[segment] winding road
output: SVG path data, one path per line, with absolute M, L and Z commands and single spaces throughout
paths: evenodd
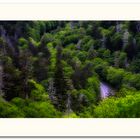
M 114 90 L 107 84 L 103 82 L 101 82 L 100 85 L 100 90 L 101 98 L 103 99 L 109 96 L 114 94 Z

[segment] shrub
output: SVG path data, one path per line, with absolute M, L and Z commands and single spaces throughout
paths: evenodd
M 25 117 L 23 112 L 14 105 L 13 105 L 9 103 L 3 99 L 0 99 L 0 118 L 16 118 Z
M 107 79 L 109 82 L 109 83 L 115 87 L 120 88 L 120 87 L 122 84 L 122 82 L 125 72 L 123 69 L 118 69 L 111 67 L 109 67 L 107 71 Z

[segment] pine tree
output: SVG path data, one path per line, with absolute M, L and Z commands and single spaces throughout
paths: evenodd
M 62 49 L 63 48 L 59 47 L 57 49 L 57 56 L 56 69 L 54 79 L 54 85 L 56 89 L 56 94 L 55 92 L 57 99 L 57 108 L 62 111 L 65 111 L 66 107 L 66 102 L 67 96 L 66 91 L 67 93 L 67 87 L 66 80 L 64 76 L 62 63 L 61 62 L 62 57 L 61 55 Z

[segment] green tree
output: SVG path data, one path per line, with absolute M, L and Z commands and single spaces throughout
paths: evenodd
M 122 83 L 122 82 L 125 72 L 123 69 L 116 69 L 112 67 L 109 67 L 107 71 L 107 81 L 112 85 L 117 88 L 121 88 L 120 87 Z

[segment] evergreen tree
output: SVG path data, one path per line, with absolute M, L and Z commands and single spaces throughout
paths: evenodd
M 55 92 L 57 99 L 57 105 L 56 105 L 59 110 L 64 111 L 65 111 L 66 107 L 66 102 L 67 96 L 66 92 L 67 94 L 67 87 L 66 80 L 64 76 L 62 62 L 61 64 L 62 56 L 62 49 L 63 48 L 59 47 L 57 49 L 57 54 L 56 58 L 57 56 L 56 69 L 54 79 L 54 85 L 56 89 L 56 94 Z

